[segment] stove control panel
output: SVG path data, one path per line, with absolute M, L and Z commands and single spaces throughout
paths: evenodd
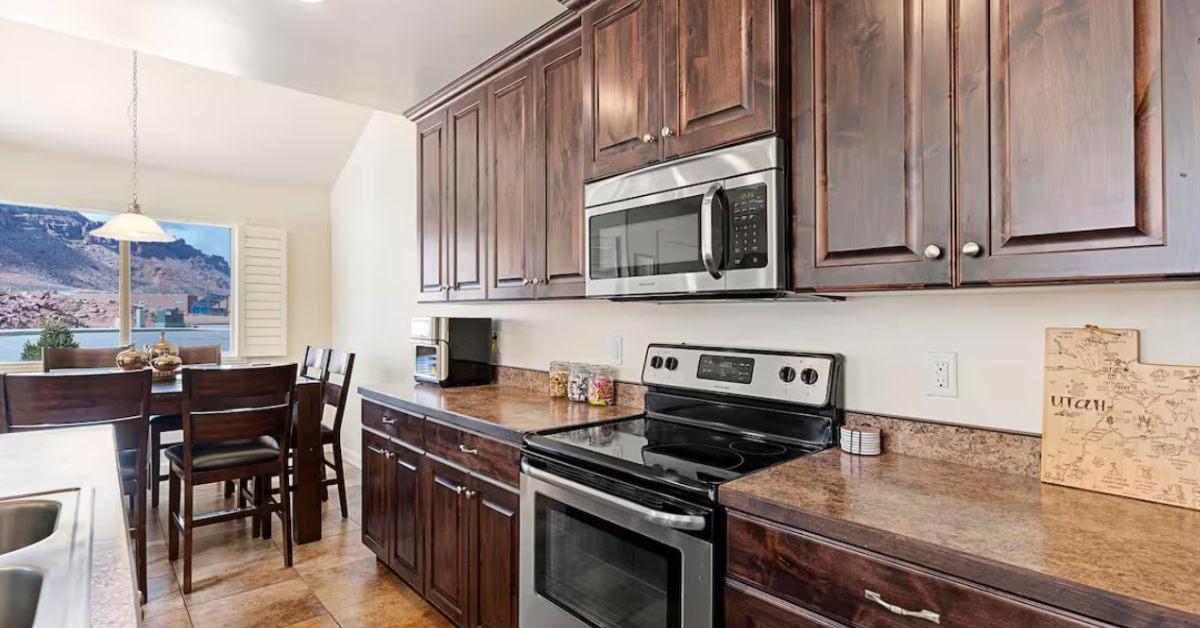
M 829 354 L 812 354 L 765 350 L 720 348 L 685 345 L 652 344 L 648 347 L 641 380 L 648 386 L 660 386 L 738 395 L 820 407 L 830 404 L 837 375 L 837 357 Z

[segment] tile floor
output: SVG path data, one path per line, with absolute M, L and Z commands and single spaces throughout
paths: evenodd
M 347 467 L 349 519 L 341 518 L 336 490 L 331 489 L 329 502 L 325 502 L 322 541 L 294 546 L 294 566 L 289 569 L 283 565 L 280 521 L 275 517 L 271 540 L 252 538 L 249 519 L 197 528 L 194 538 L 193 589 L 190 595 L 182 595 L 182 560 L 172 563 L 167 559 L 165 482 L 160 507 L 151 513 L 148 547 L 148 601 L 144 608 L 146 627 L 213 627 L 226 628 L 292 626 L 325 627 L 389 626 L 417 628 L 450 626 L 446 619 L 376 560 L 360 539 L 360 474 L 357 468 Z M 231 507 L 233 500 L 224 498 L 219 484 L 197 488 L 196 505 L 199 512 Z

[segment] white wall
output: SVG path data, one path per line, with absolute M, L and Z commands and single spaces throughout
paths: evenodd
M 1087 323 L 1142 329 L 1142 357 L 1149 362 L 1200 364 L 1200 291 L 1194 283 L 909 292 L 853 297 L 842 303 L 675 304 L 611 303 L 605 301 L 460 305 L 416 304 L 415 199 L 415 131 L 413 125 L 395 115 L 375 113 L 332 192 L 333 269 L 338 281 L 333 294 L 333 343 L 358 353 L 357 383 L 391 381 L 411 377 L 408 320 L 414 314 L 489 316 L 499 320 L 499 362 L 504 365 L 546 369 L 550 360 L 605 361 L 607 337 L 623 335 L 625 359 L 618 372 L 621 379 L 637 381 L 647 342 L 685 342 L 839 352 L 846 356 L 846 406 L 853 410 L 1035 433 L 1041 433 L 1042 354 L 1044 329 L 1049 326 L 1080 326 Z M 958 352 L 959 398 L 926 397 L 921 378 L 926 351 Z M 357 399 L 349 412 L 348 440 L 357 437 Z
M 330 339 L 330 220 L 328 191 L 322 187 L 271 183 L 242 179 L 194 174 L 142 166 L 139 177 L 139 199 L 145 213 L 154 217 L 225 223 L 246 222 L 285 228 L 289 236 L 288 358 L 301 360 L 306 344 L 323 345 Z M 120 212 L 129 204 L 130 164 L 122 161 L 0 146 L 0 202 Z

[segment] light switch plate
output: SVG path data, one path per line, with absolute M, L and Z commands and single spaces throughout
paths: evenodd
M 623 336 L 615 336 L 608 339 L 607 348 L 608 346 L 608 360 L 611 365 L 621 365 L 623 362 Z
M 928 352 L 926 359 L 925 375 L 927 396 L 958 397 L 957 360 L 957 354 L 952 352 Z

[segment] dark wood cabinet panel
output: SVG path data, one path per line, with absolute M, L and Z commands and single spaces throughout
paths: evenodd
M 363 543 L 385 562 L 389 561 L 389 475 L 391 471 L 389 467 L 389 445 L 388 440 L 363 430 L 361 457 L 362 488 L 361 537 Z
M 694 153 L 775 130 L 777 90 L 776 20 L 778 12 L 777 0 L 662 0 L 664 128 L 658 130 L 665 157 Z
M 516 446 L 479 434 L 458 429 L 433 420 L 425 422 L 425 443 L 429 453 L 436 455 L 484 476 L 516 487 L 519 483 L 519 470 L 520 448 Z
M 662 119 L 661 86 L 659 72 L 661 39 L 657 11 L 658 0 L 605 0 L 589 7 L 581 16 L 584 57 L 583 69 L 585 174 L 589 180 L 625 171 L 660 159 L 658 134 Z
M 419 287 L 419 301 L 445 300 L 447 284 L 445 250 L 446 210 L 448 191 L 448 155 L 447 118 L 445 110 L 429 115 L 417 123 L 418 143 L 417 244 Z
M 1122 2 L 1047 0 L 971 0 L 962 3 L 958 86 L 961 135 L 959 210 L 960 268 L 963 283 L 1058 281 L 1092 278 L 1185 275 L 1200 272 L 1200 213 L 1196 207 L 1197 137 L 1200 67 L 1197 40 L 1198 3 L 1169 0 Z
M 423 447 L 423 438 L 422 434 L 424 418 L 365 400 L 362 405 L 361 420 L 364 426 L 406 442 L 414 447 L 419 448 Z
M 424 498 L 427 502 L 425 528 L 425 594 L 429 602 L 443 612 L 458 626 L 464 625 L 469 607 L 468 521 L 464 501 L 464 494 L 468 477 L 466 473 L 427 457 L 424 468 Z
M 468 496 L 471 503 L 471 602 L 470 626 L 477 628 L 515 628 L 518 624 L 519 506 L 519 494 L 472 476 L 468 481 Z
M 535 137 L 535 78 L 531 63 L 525 63 L 490 83 L 488 100 L 491 119 L 491 134 L 488 182 L 491 190 L 489 197 L 488 244 L 488 291 L 490 299 L 530 298 L 534 295 L 531 239 L 533 224 L 532 175 L 536 158 Z
M 833 628 L 841 625 L 737 581 L 727 579 L 725 590 L 725 628 Z
M 486 151 L 488 118 L 486 114 L 486 89 L 477 89 L 459 98 L 448 107 L 448 119 L 450 158 L 447 256 L 449 280 L 448 300 L 478 300 L 486 297 L 485 267 Z
M 952 260 L 952 140 L 950 0 L 795 0 L 793 15 L 793 110 L 794 284 L 801 289 L 950 285 Z
M 537 297 L 580 297 L 585 295 L 584 203 L 583 188 L 582 63 L 580 34 L 574 34 L 544 51 L 538 62 L 538 145 L 539 151 L 536 188 L 540 207 L 536 210 L 537 260 L 539 264 Z
M 424 584 L 422 577 L 422 556 L 424 549 L 423 527 L 424 519 L 421 497 L 421 472 L 424 456 L 418 452 L 392 442 L 391 449 L 390 505 L 389 512 L 391 531 L 388 564 L 398 575 L 417 591 L 422 591 Z

